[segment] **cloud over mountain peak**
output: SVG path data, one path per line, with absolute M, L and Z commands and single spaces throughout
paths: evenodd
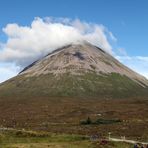
M 115 37 L 113 35 L 107 28 L 102 25 L 80 21 L 79 19 L 72 20 L 67 18 L 54 18 L 48 17 L 43 19 L 36 17 L 32 22 L 30 26 L 21 26 L 15 23 L 13 24 L 9 24 L 4 28 L 3 29 L 4 33 L 8 36 L 7 42 L 5 43 L 1 46 L 2 50 L 0 52 L 0 61 L 3 62 L 12 62 L 21 67 L 22 68 L 26 66 L 35 60 L 60 47 L 70 43 L 82 40 L 86 40 L 91 43 L 102 48 L 108 52 L 112 54 L 112 48 L 108 40 L 108 37 L 114 41 L 115 41 Z

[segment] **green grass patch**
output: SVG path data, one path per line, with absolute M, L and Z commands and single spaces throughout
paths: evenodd
M 88 137 L 79 135 L 74 135 L 60 134 L 56 134 L 45 132 L 28 131 L 24 130 L 9 130 L 7 131 L 0 131 L 0 144 L 17 143 L 28 143 L 33 142 L 31 143 L 46 142 L 72 142 L 79 141 L 88 140 Z
M 96 147 L 103 148 L 130 148 L 131 145 L 126 143 L 109 142 L 109 140 L 105 145 L 100 142 L 101 140 L 98 139 L 97 141 L 90 141 L 89 137 L 88 136 L 76 135 L 60 134 L 56 134 L 44 132 L 29 131 L 23 130 L 9 130 L 5 131 L 0 131 L 0 148 L 98 148 Z
M 61 97 L 92 97 L 103 98 L 101 97 L 118 98 L 136 97 L 139 96 L 147 96 L 148 94 L 147 92 L 148 88 L 144 88 L 134 81 L 123 75 L 118 74 L 114 73 L 108 74 L 101 74 L 99 75 L 94 72 L 89 71 L 91 72 L 86 73 L 82 72 L 82 74 L 78 76 L 79 75 L 72 75 L 69 73 L 62 74 L 57 77 L 51 74 L 43 75 L 41 75 L 37 77 L 25 77 L 25 75 L 21 75 L 13 78 L 0 85 L 0 97 L 13 96 L 18 96 L 22 97 L 29 96 L 40 96 Z

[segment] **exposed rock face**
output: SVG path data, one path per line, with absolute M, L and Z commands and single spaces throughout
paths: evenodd
M 122 75 L 124 75 L 128 77 L 139 84 L 144 87 L 148 85 L 148 81 L 142 76 L 136 73 L 122 64 L 110 55 L 101 49 L 86 42 L 82 42 L 82 43 L 71 44 L 64 47 L 60 48 L 49 54 L 45 57 L 35 62 L 24 69 L 19 75 L 24 75 L 24 73 L 26 77 L 31 77 L 48 74 L 50 73 L 55 75 L 57 76 L 60 74 L 69 73 L 73 75 L 82 75 L 86 73 L 93 72 L 94 72 L 99 75 L 101 74 L 105 74 L 116 73 Z
M 0 98 L 10 96 L 8 97 L 25 98 L 32 97 L 41 98 L 45 96 L 48 97 L 70 97 L 77 98 L 75 97 L 94 98 L 132 98 L 139 97 L 148 98 L 148 80 L 142 76 L 129 69 L 103 50 L 90 44 L 86 42 L 82 42 L 68 45 L 64 47 L 58 49 L 39 60 L 33 63 L 27 67 L 15 77 L 1 84 L 0 85 Z

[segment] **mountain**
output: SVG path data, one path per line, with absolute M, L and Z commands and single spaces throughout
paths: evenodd
M 0 127 L 9 127 L 22 129 L 45 130 L 51 132 L 58 133 L 56 132 L 64 133 L 92 135 L 99 132 L 99 134 L 107 136 L 109 131 L 118 137 L 120 135 L 124 135 L 127 137 L 140 137 L 148 135 L 147 121 L 148 91 L 148 80 L 142 76 L 129 69 L 103 50 L 86 42 L 82 42 L 80 43 L 73 43 L 58 49 L 31 64 L 23 70 L 15 77 L 8 80 L 0 85 Z M 112 124 L 91 125 L 89 126 L 81 125 L 79 121 L 84 121 L 89 117 L 94 121 L 100 120 L 103 121 L 121 121 L 120 123 Z
M 56 50 L 42 58 L 36 61 L 22 70 L 17 76 L 1 84 L 0 85 L 0 97 L 8 97 L 12 96 L 17 97 L 30 97 L 34 96 L 41 97 L 70 97 L 107 98 L 120 98 L 143 97 L 148 97 L 148 80 L 130 69 L 122 64 L 112 56 L 103 50 L 87 42 L 83 41 L 83 42 L 69 44 Z

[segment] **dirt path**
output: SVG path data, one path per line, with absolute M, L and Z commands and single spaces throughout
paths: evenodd
M 144 145 L 147 145 L 148 143 L 148 142 L 143 142 L 131 140 L 123 139 L 113 138 L 109 138 L 109 141 L 121 142 L 125 142 L 133 144 L 140 143 Z

